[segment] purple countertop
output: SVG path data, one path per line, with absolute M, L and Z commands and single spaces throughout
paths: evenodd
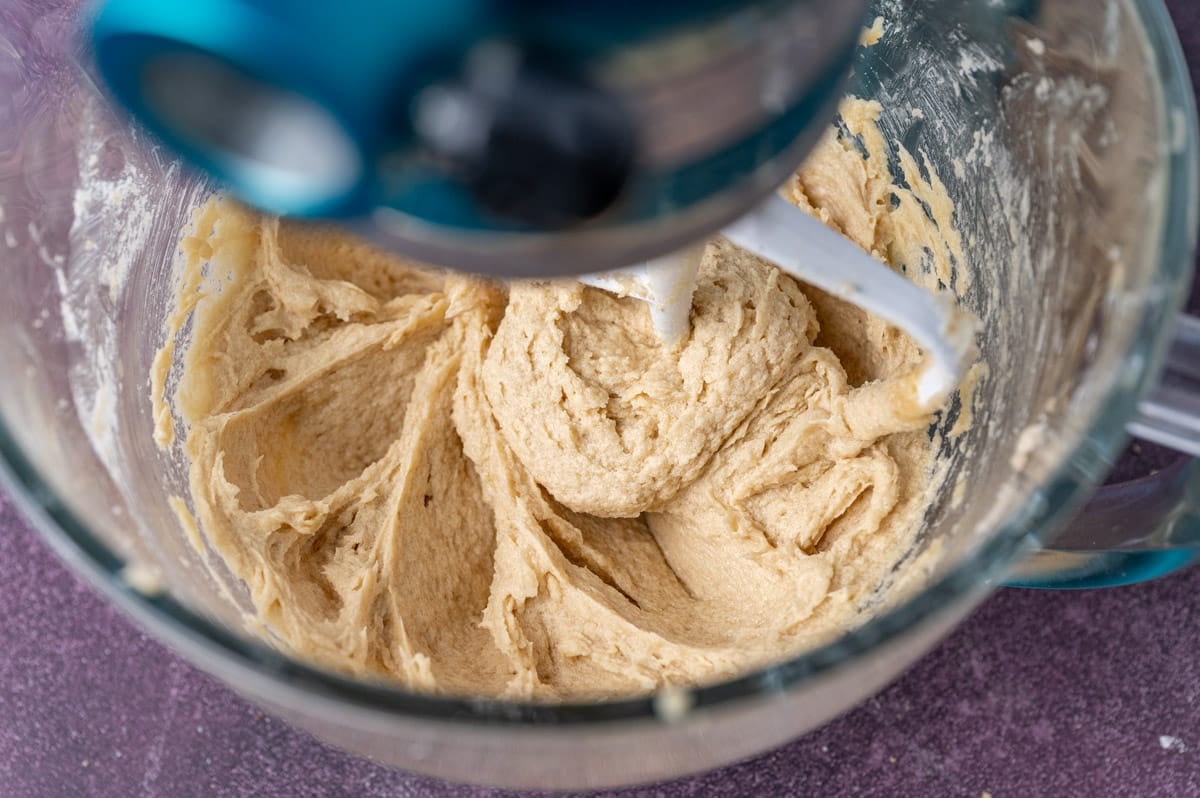
M 677 782 L 607 795 L 654 798 L 719 795 L 942 796 L 1090 796 L 1200 798 L 1200 567 L 1158 581 L 1127 588 L 1079 592 L 1002 590 L 893 686 L 855 711 L 777 751 L 726 769 Z M 0 495 L 0 798 L 104 797 L 402 798 L 441 795 L 482 798 L 498 791 L 458 786 L 386 769 L 332 749 L 260 711 L 146 636 L 62 566 Z M 1192 65 L 1193 81 L 1200 83 L 1200 3 L 1168 1 Z

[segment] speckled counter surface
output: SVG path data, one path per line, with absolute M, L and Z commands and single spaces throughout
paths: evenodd
M 688 796 L 1043 796 L 1200 797 L 1200 567 L 1156 582 L 1123 589 L 1070 593 L 1005 590 L 992 597 L 962 627 L 888 690 L 843 718 L 775 752 L 726 769 L 669 784 L 618 793 L 633 798 L 684 798 Z M 0 493 L 0 798 L 136 797 L 389 798 L 442 795 L 477 798 L 501 793 L 447 784 L 382 768 L 331 749 L 259 711 L 140 632 L 57 562 Z M 1200 71 L 1200 3 L 1170 1 L 1197 82 Z

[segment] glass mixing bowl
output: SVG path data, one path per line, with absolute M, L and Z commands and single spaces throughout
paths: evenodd
M 1015 562 L 1044 546 L 1103 477 L 1171 342 L 1194 251 L 1197 141 L 1192 91 L 1166 11 L 1153 0 L 880 1 L 884 38 L 859 54 L 855 90 L 884 104 L 884 132 L 938 172 L 955 203 L 973 282 L 961 299 L 984 320 L 983 354 L 989 370 L 978 389 L 971 429 L 942 448 L 951 472 L 944 495 L 928 512 L 920 545 L 942 549 L 934 574 L 841 638 L 819 649 L 724 683 L 599 704 L 549 705 L 421 695 L 324 672 L 279 653 L 246 630 L 247 596 L 204 565 L 204 540 L 180 527 L 169 497 L 188 495 L 180 450 L 159 451 L 153 443 L 148 374 L 171 308 L 176 241 L 190 210 L 211 189 L 109 113 L 86 69 L 77 40 L 79 7 L 70 0 L 10 0 L 0 11 L 0 265 L 0 470 L 53 549 L 166 644 L 252 699 L 328 741 L 381 762 L 444 777 L 506 786 L 595 787 L 663 779 L 748 757 L 813 728 L 881 688 L 939 639 L 1009 573 Z M 1193 462 L 1157 498 L 1153 517 L 1143 517 L 1177 565 L 1198 544 L 1200 480 Z M 1103 542 L 1106 519 L 1100 507 L 1075 537 Z M 1063 571 L 1043 552 L 1039 579 Z M 1187 352 L 1189 325 L 1180 321 L 1177 352 Z M 939 423 L 948 428 L 962 410 L 956 406 Z

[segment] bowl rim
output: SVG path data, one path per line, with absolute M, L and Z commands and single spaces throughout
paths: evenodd
M 934 618 L 939 610 L 995 588 L 1018 556 L 1040 546 L 1039 536 L 1053 529 L 1083 503 L 1089 490 L 1104 474 L 1097 464 L 1111 461 L 1127 437 L 1124 428 L 1162 360 L 1195 258 L 1199 144 L 1194 92 L 1177 34 L 1162 0 L 1131 0 L 1129 7 L 1140 15 L 1149 47 L 1156 53 L 1164 108 L 1183 109 L 1186 128 L 1183 146 L 1166 150 L 1163 215 L 1158 244 L 1157 294 L 1144 304 L 1123 360 L 1125 371 L 1098 405 L 1095 421 L 1064 458 L 1048 481 L 994 531 L 989 539 L 921 591 L 833 641 L 782 662 L 707 686 L 686 688 L 693 711 L 735 707 L 751 699 L 789 692 L 807 680 L 854 660 Z M 97 538 L 42 477 L 0 415 L 0 483 L 57 555 L 157 638 L 201 668 L 268 701 L 287 706 L 320 702 L 339 710 L 353 709 L 388 720 L 406 719 L 524 729 L 594 726 L 616 722 L 676 722 L 658 711 L 654 695 L 593 702 L 550 703 L 422 694 L 387 683 L 354 679 L 301 662 L 265 644 L 234 633 L 165 594 L 142 595 L 121 579 L 126 562 Z

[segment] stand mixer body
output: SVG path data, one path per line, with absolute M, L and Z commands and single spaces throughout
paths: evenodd
M 435 3 L 400 3 L 370 0 L 337 3 L 217 0 L 181 5 L 139 0 L 112 0 L 98 9 L 93 26 L 95 61 L 115 97 L 164 142 L 250 203 L 270 212 L 340 222 L 391 250 L 439 265 L 502 276 L 542 276 L 603 271 L 663 255 L 714 232 L 755 206 L 793 172 L 835 113 L 864 20 L 865 1 L 781 0 L 634 3 L 459 0 Z

